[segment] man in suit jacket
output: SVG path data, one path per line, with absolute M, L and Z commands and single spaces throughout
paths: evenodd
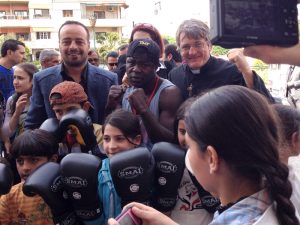
M 109 90 L 111 85 L 117 84 L 117 75 L 108 71 L 95 67 L 88 63 L 87 57 L 90 46 L 89 39 L 89 31 L 84 25 L 76 21 L 67 21 L 59 28 L 59 47 L 63 63 L 59 65 L 43 70 L 35 74 L 33 80 L 33 92 L 30 101 L 30 105 L 25 124 L 25 128 L 30 129 L 38 128 L 46 118 L 56 117 L 50 105 L 49 96 L 51 89 L 57 84 L 64 81 L 73 81 L 81 84 L 88 96 L 89 102 L 93 105 L 89 113 L 94 123 L 102 124 L 104 117 L 104 111 Z

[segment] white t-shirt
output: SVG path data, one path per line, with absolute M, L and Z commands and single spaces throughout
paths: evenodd
M 203 209 L 198 193 L 197 189 L 194 185 L 191 179 L 187 169 L 185 168 L 182 179 L 180 185 L 178 189 L 178 199 L 174 208 L 171 213 L 170 218 L 181 225 L 205 225 L 209 224 L 212 220 L 213 214 Z

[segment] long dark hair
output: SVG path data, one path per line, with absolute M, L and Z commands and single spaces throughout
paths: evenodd
M 141 135 L 142 136 L 140 127 L 140 123 L 138 117 L 132 113 L 123 109 L 118 109 L 114 111 L 109 115 L 108 115 L 102 127 L 102 131 L 104 135 L 104 133 L 105 127 L 109 124 L 114 127 L 118 128 L 123 134 L 130 143 L 129 138 L 134 138 L 139 135 Z
M 196 141 L 202 151 L 205 151 L 206 146 L 210 145 L 214 147 L 220 157 L 231 167 L 232 171 L 240 176 L 257 183 L 258 185 L 264 182 L 265 186 L 273 199 L 276 203 L 276 215 L 281 225 L 295 225 L 299 223 L 295 215 L 295 209 L 290 200 L 292 192 L 292 186 L 288 179 L 289 170 L 284 164 L 280 162 L 278 152 L 280 137 L 279 131 L 277 126 L 278 120 L 277 115 L 264 97 L 258 93 L 245 87 L 231 85 L 222 87 L 209 92 L 195 101 L 186 115 L 185 121 L 187 131 L 191 138 Z
M 38 68 L 33 64 L 29 63 L 22 63 L 15 66 L 21 69 L 27 73 L 30 78 L 30 82 L 32 80 L 33 76 L 34 73 L 38 72 Z M 11 109 L 12 115 L 15 112 L 16 108 L 16 102 L 17 102 L 19 98 L 23 93 L 14 93 L 12 96 Z

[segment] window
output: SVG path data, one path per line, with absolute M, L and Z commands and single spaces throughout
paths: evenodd
M 29 34 L 27 33 L 16 33 L 16 39 L 20 41 L 29 41 Z
M 49 13 L 49 9 L 34 9 L 34 18 L 48 18 L 50 17 Z
M 97 19 L 104 19 L 105 17 L 105 11 L 94 11 L 94 15 L 96 18 Z
M 36 35 L 36 39 L 50 39 L 50 32 L 37 32 Z
M 0 18 L 5 16 L 6 14 L 6 12 L 4 11 L 0 11 Z
M 28 19 L 28 11 L 22 10 L 16 10 L 15 9 L 14 14 L 16 17 L 16 18 L 21 19 Z
M 63 17 L 73 17 L 73 10 L 63 10 Z

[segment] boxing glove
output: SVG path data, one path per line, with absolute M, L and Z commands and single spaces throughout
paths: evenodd
M 31 197 L 37 194 L 42 197 L 51 210 L 53 215 L 53 220 L 55 224 L 77 224 L 79 223 L 74 212 L 70 203 L 66 198 L 67 198 L 66 194 L 64 193 L 60 173 L 60 168 L 59 164 L 52 162 L 47 162 L 36 169 L 26 180 L 23 186 L 23 193 L 27 196 Z
M 8 194 L 13 184 L 13 174 L 10 167 L 8 162 L 3 158 L 1 158 L 0 167 L 0 195 Z
M 71 201 L 76 214 L 80 219 L 85 220 L 92 220 L 96 219 L 100 217 L 102 213 L 102 204 L 98 196 L 98 172 L 101 167 L 101 160 L 96 156 L 84 153 L 70 153 L 62 159 L 61 164 L 61 172 L 64 188 L 68 194 L 69 198 Z
M 204 189 L 201 184 L 197 181 L 196 177 L 189 172 L 189 174 L 193 183 L 197 189 L 198 190 L 198 194 L 201 201 L 202 207 L 210 213 L 214 213 L 218 208 L 220 205 L 220 200 L 214 197 L 208 192 L 205 190 Z
M 43 122 L 39 128 L 40 129 L 47 131 L 51 133 L 56 137 L 58 141 L 61 141 L 63 138 L 59 131 L 59 120 L 56 118 L 49 118 L 47 119 Z
M 64 137 L 69 129 L 73 133 L 74 133 L 76 140 L 81 146 L 81 148 L 82 152 L 87 153 L 91 153 L 101 158 L 102 159 L 107 157 L 100 151 L 94 132 L 94 128 L 90 117 L 86 111 L 82 109 L 74 109 L 69 112 L 62 117 L 59 123 L 59 128 L 60 132 Z
M 160 211 L 165 212 L 172 210 L 175 206 L 177 200 L 178 192 L 178 188 L 183 175 L 184 170 L 185 166 L 185 151 L 177 145 L 171 143 L 163 142 L 159 142 L 154 145 L 151 151 L 154 157 L 155 161 L 155 187 L 156 193 L 154 199 L 154 207 Z
M 154 160 L 152 155 L 146 147 L 139 147 L 137 148 L 121 152 L 115 155 L 110 158 L 110 170 L 113 182 L 117 193 L 121 199 L 121 204 L 123 206 L 130 202 L 135 201 L 150 205 L 153 192 L 154 172 Z

